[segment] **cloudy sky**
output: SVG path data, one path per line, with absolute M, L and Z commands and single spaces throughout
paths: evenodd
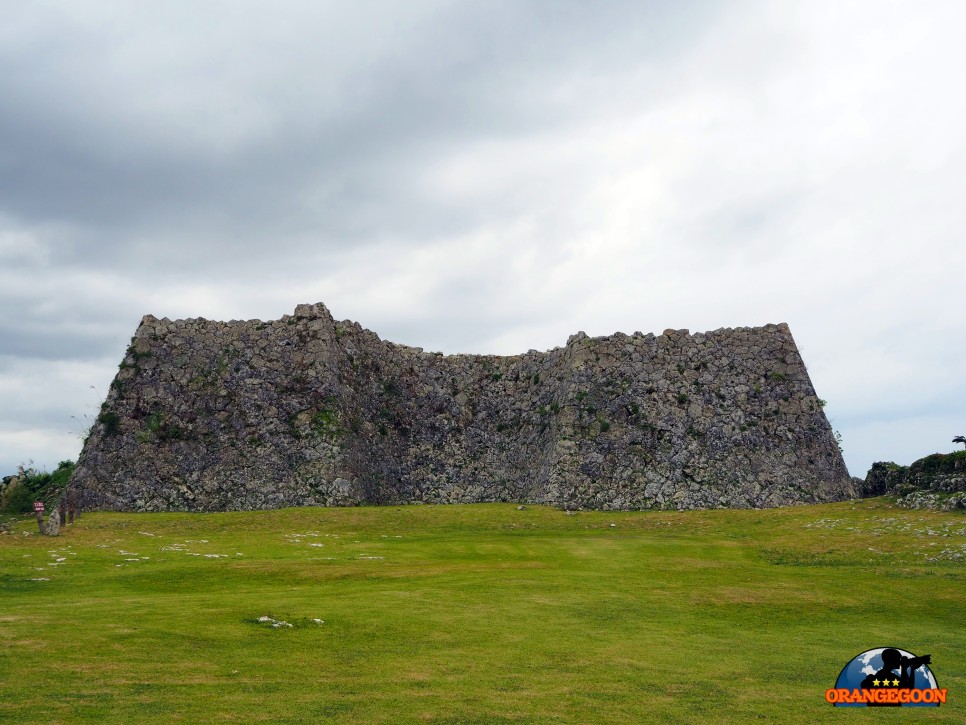
M 338 319 L 354 319 L 389 340 L 441 351 L 510 354 L 562 345 L 571 333 L 691 331 L 788 322 L 855 476 L 876 460 L 911 461 L 928 453 L 953 450 L 952 436 L 966 433 L 965 238 L 966 224 L 966 3 L 950 2 L 532 1 L 144 1 L 0 2 L 0 475 L 24 462 L 48 468 L 74 457 L 141 316 L 276 319 L 303 302 L 323 301 Z

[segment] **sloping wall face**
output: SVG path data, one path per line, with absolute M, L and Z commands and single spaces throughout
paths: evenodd
M 387 342 L 353 322 L 336 322 L 322 305 L 299 305 L 294 315 L 270 322 L 142 319 L 71 481 L 85 507 L 121 510 L 220 510 L 274 508 L 287 506 L 510 501 L 605 509 L 761 507 L 841 500 L 854 496 L 853 484 L 788 328 L 783 324 L 693 334 L 669 330 L 661 335 L 572 336 L 565 347 L 515 356 L 443 355 Z

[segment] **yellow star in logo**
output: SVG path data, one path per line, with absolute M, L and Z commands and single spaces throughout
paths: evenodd
M 894 679 L 892 682 L 893 686 L 899 687 L 900 682 L 898 679 Z
M 876 680 L 873 680 L 873 684 L 876 688 L 877 687 L 881 684 L 879 680 L 878 679 L 874 679 Z

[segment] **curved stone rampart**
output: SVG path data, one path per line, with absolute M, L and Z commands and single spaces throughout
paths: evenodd
M 388 342 L 353 322 L 338 322 L 322 304 L 298 306 L 294 314 L 272 322 L 142 319 L 71 479 L 85 507 L 121 510 L 217 510 L 273 508 L 285 506 L 512 501 L 613 509 L 732 507 L 761 507 L 840 500 L 854 496 L 853 485 L 789 330 L 784 324 L 689 334 L 687 330 L 590 338 L 578 332 L 561 348 L 512 356 L 444 355 Z

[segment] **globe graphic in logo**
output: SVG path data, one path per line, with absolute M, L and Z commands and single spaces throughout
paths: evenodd
M 877 675 L 881 677 L 887 663 L 883 658 L 883 652 L 887 652 L 888 664 L 896 664 L 896 656 L 886 650 L 896 650 L 902 658 L 911 660 L 917 658 L 912 653 L 898 648 L 876 648 L 864 652 L 853 658 L 842 670 L 836 682 L 835 687 L 849 690 L 860 689 L 864 680 L 871 675 Z M 914 680 L 912 689 L 937 689 L 937 683 L 928 665 L 922 664 L 911 671 Z M 902 705 L 906 707 L 936 707 L 939 703 L 929 702 L 909 702 Z M 836 706 L 845 707 L 867 707 L 865 703 L 836 702 Z M 894 669 L 887 669 L 888 676 L 898 678 L 901 674 L 900 669 L 897 665 Z

